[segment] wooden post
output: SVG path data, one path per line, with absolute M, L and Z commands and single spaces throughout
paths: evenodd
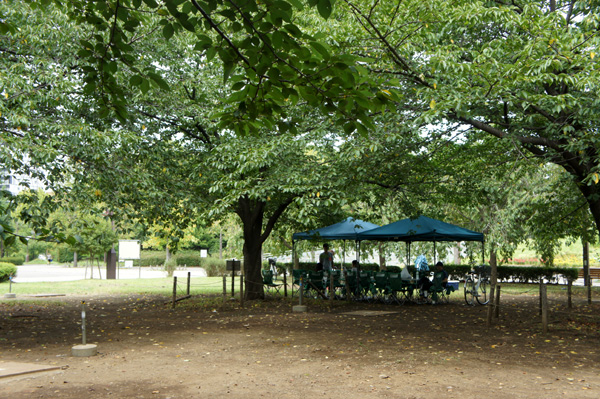
M 572 309 L 572 280 L 570 279 L 568 279 L 567 291 L 568 297 L 568 309 Z
M 351 298 L 350 290 L 349 286 L 347 270 L 345 268 L 343 272 L 344 273 L 344 277 L 346 293 L 346 300 L 348 300 L 348 302 Z
M 190 296 L 190 290 L 191 276 L 191 272 L 188 272 L 187 285 L 186 295 Z
M 174 276 L 173 279 L 173 287 L 172 304 L 172 308 L 174 309 L 176 305 L 177 285 L 177 276 Z
M 244 280 L 244 275 L 242 272 L 240 275 L 240 305 L 243 309 L 244 303 L 244 286 L 243 288 Z
M 548 309 L 547 294 L 546 285 L 541 283 L 540 288 L 541 297 L 542 309 L 542 330 L 545 335 L 548 331 Z
M 284 268 L 283 278 L 284 290 L 284 297 L 286 297 L 288 296 L 287 291 L 287 270 L 288 269 Z
M 332 268 L 329 272 L 329 278 L 330 282 L 329 293 L 329 302 L 331 307 L 331 303 L 332 305 L 334 294 L 334 285 L 333 280 L 334 282 L 333 274 L 333 270 Z
M 300 275 L 299 286 L 299 305 L 302 306 L 303 298 L 304 292 L 303 294 L 304 289 L 303 278 L 303 274 Z
M 234 297 L 235 279 L 235 267 L 234 267 L 231 273 L 232 278 L 231 287 L 231 296 Z
M 495 285 L 491 285 L 490 287 L 489 300 L 488 304 L 486 326 L 490 328 L 492 324 L 492 320 L 494 312 L 495 304 L 494 297 L 495 289 Z
M 542 278 L 540 278 L 539 287 L 539 313 L 541 317 L 543 314 L 543 307 L 542 290 L 543 290 L 542 285 L 543 287 L 543 282 Z
M 497 285 L 496 293 L 495 308 L 495 313 L 494 315 L 496 319 L 499 319 L 500 303 L 501 285 Z
M 226 281 L 226 276 L 227 275 L 223 274 L 223 305 L 226 301 L 226 294 L 227 296 L 226 289 L 227 288 Z

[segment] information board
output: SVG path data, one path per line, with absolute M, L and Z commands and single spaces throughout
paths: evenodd
M 140 244 L 139 240 L 119 240 L 119 261 L 128 260 L 140 259 Z

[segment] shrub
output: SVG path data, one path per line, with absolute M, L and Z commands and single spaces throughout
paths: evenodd
M 59 251 L 58 262 L 61 263 L 69 263 L 73 262 L 74 258 L 74 251 L 73 251 L 69 249 L 64 249 L 64 248 Z M 82 259 L 81 258 L 80 259 L 78 255 L 78 260 Z
M 205 270 L 207 272 L 207 276 L 214 277 L 223 275 L 226 271 L 226 260 L 222 259 L 207 257 L 209 258 L 203 258 L 202 266 Z
M 203 263 L 203 258 L 199 254 L 193 253 L 182 253 L 175 256 L 178 266 L 184 266 L 184 265 L 192 267 L 201 267 Z
M 152 254 L 149 256 L 142 256 L 141 259 L 134 260 L 133 263 L 134 266 L 152 266 L 161 265 L 165 264 L 166 260 L 166 255 L 163 253 L 162 255 L 158 254 Z
M 172 258 L 167 261 L 164 264 L 164 268 L 166 272 L 167 270 L 168 277 L 172 277 L 174 272 L 175 271 L 177 267 L 177 263 L 176 259 L 172 257 Z
M 1 262 L 0 263 L 0 282 L 3 282 L 8 281 L 11 276 L 16 276 L 17 272 L 17 269 L 15 265 L 11 263 Z
M 25 262 L 25 257 L 23 256 L 13 256 L 9 257 L 5 257 L 0 259 L 1 263 L 9 263 L 15 265 L 23 265 Z

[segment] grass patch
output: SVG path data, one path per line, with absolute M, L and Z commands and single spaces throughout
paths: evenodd
M 539 284 L 509 283 L 501 283 L 501 294 L 520 295 L 539 295 Z M 565 295 L 567 294 L 567 285 L 547 284 L 547 290 L 548 294 Z M 572 286 L 572 295 L 576 296 L 587 297 L 587 287 L 581 286 Z M 598 296 L 600 293 L 600 287 L 592 287 L 592 296 Z M 462 293 L 462 286 L 461 284 L 460 291 Z
M 37 282 L 13 283 L 11 292 L 21 295 L 50 294 L 81 295 L 126 295 L 130 294 L 159 295 L 172 295 L 173 287 L 173 278 L 163 278 L 111 280 L 85 280 L 58 282 Z M 193 295 L 222 293 L 223 286 L 221 277 L 200 277 L 191 279 L 190 293 Z M 178 284 L 178 295 L 185 295 L 187 279 L 179 279 Z M 0 294 L 9 293 L 9 283 L 1 283 L 0 288 Z

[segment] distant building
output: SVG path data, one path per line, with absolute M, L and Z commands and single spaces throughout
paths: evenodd
M 28 189 L 27 184 L 32 191 L 40 189 L 45 189 L 44 184 L 40 180 L 27 176 L 10 173 L 7 169 L 0 169 L 0 188 L 6 190 L 10 191 L 14 195 L 20 194 L 20 192 Z

